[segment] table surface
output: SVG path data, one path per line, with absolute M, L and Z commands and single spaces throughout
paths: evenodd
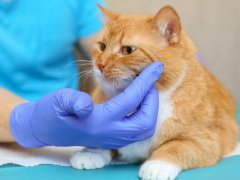
M 128 180 L 134 179 L 138 179 L 139 164 L 135 164 L 131 165 L 119 165 L 107 166 L 101 169 L 91 170 L 77 170 L 70 167 L 64 167 L 49 165 L 44 165 L 32 167 L 25 167 L 14 165 L 5 165 L 0 168 L 0 179 L 3 180 L 46 180 L 50 179 L 67 180 L 81 179 L 83 180 L 87 179 L 94 180 L 121 180 L 125 179 Z M 240 180 L 240 156 L 234 156 L 227 158 L 223 159 L 216 165 L 210 167 L 194 169 L 182 172 L 178 177 L 177 180 L 223 180 L 227 179 L 232 180 Z M 238 106 L 238 121 L 240 125 L 240 109 Z

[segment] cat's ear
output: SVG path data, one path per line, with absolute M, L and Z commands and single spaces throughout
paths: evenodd
M 97 5 L 98 7 L 102 13 L 103 13 L 107 20 L 113 20 L 117 19 L 119 15 L 109 10 L 98 4 Z
M 159 10 L 159 11 L 155 16 L 153 20 L 154 20 L 154 23 L 158 29 L 159 29 L 162 36 L 171 44 L 178 43 L 180 39 L 181 25 L 180 19 L 176 11 L 170 6 L 166 6 Z

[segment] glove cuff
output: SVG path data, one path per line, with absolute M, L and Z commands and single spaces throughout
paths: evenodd
M 10 116 L 10 129 L 12 134 L 14 138 L 17 143 L 24 147 L 33 148 L 42 147 L 47 145 L 43 143 L 38 140 L 34 135 L 32 131 L 31 124 L 31 119 L 35 103 L 22 103 L 24 104 L 17 105 L 12 112 Z

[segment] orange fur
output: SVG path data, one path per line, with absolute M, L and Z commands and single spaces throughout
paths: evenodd
M 174 85 L 181 74 L 185 71 L 185 78 L 173 93 L 171 97 L 171 103 L 174 109 L 172 117 L 166 120 L 160 128 L 158 140 L 151 152 L 149 160 L 162 160 L 180 165 L 182 169 L 185 169 L 208 166 L 217 163 L 220 158 L 233 150 L 237 141 L 236 109 L 232 98 L 222 85 L 201 65 L 196 58 L 197 51 L 193 43 L 186 33 L 181 28 L 181 24 L 178 16 L 173 8 L 167 6 L 159 11 L 156 16 L 120 15 L 114 16 L 114 20 L 107 20 L 106 25 L 103 31 L 99 36 L 98 41 L 106 43 L 106 49 L 103 51 L 99 50 L 99 43 L 94 47 L 93 52 L 94 65 L 97 69 L 97 64 L 101 63 L 104 67 L 102 74 L 109 83 L 117 82 L 119 78 L 128 79 L 134 78 L 139 72 L 152 62 L 158 60 L 164 63 L 164 71 L 156 86 L 160 92 L 167 90 Z M 112 97 L 112 94 L 106 94 L 98 86 L 93 93 L 93 97 L 96 103 L 100 103 Z M 137 50 L 128 55 L 123 55 L 120 47 L 129 45 L 136 46 Z

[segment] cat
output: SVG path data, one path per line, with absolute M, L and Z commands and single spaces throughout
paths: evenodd
M 97 85 L 92 95 L 95 103 L 101 103 L 106 101 L 120 92 L 131 82 L 129 79 L 133 79 L 147 66 L 155 61 L 161 61 L 164 65 L 163 74 L 155 84 L 159 92 L 159 109 L 157 126 L 154 136 L 144 141 L 137 142 L 117 150 L 104 150 L 86 149 L 77 153 L 72 156 L 71 161 L 73 167 L 79 169 L 90 169 L 101 168 L 110 163 L 113 158 L 130 163 L 143 162 L 139 172 L 140 178 L 154 180 L 174 180 L 182 170 L 210 166 L 215 164 L 225 155 L 231 152 L 237 144 L 237 134 L 236 111 L 233 99 L 225 89 L 208 71 L 196 58 L 197 51 L 195 46 L 187 34 L 182 30 L 180 19 L 175 9 L 170 6 L 166 6 L 160 9 L 157 14 L 153 16 L 143 15 L 126 15 L 118 14 L 99 6 L 100 9 L 106 17 L 106 21 L 104 29 L 99 35 L 97 42 L 93 49 L 93 69 Z

